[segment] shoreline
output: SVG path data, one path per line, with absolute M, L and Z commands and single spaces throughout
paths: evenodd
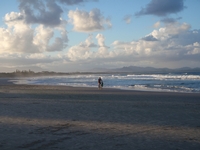
M 105 89 L 109 90 L 108 89 L 116 90 L 129 91 L 142 92 L 146 92 L 161 93 L 180 93 L 185 94 L 183 93 L 188 94 L 200 94 L 200 92 L 188 92 L 178 91 L 160 90 L 148 89 L 150 90 L 139 89 L 135 89 L 123 88 L 107 87 L 105 87 L 101 88 L 105 90 Z M 12 83 L 14 82 L 9 80 L 13 80 L 16 78 L 0 78 L 0 86 L 5 85 L 20 85 L 24 86 L 22 85 L 42 86 L 56 86 L 60 87 L 58 86 L 77 88 L 90 88 L 90 89 L 94 88 L 95 89 L 99 87 L 82 86 L 75 86 L 59 85 L 45 85 L 29 84 L 18 84 Z

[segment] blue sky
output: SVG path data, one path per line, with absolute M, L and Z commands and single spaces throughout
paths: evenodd
M 11 72 L 17 69 L 24 70 L 42 71 L 43 70 L 64 72 L 79 71 L 86 71 L 95 68 L 117 68 L 125 66 L 132 66 L 153 67 L 160 68 L 165 67 L 169 68 L 190 67 L 200 67 L 200 21 L 198 17 L 199 12 L 200 0 L 142 0 L 138 1 L 134 0 L 72 0 L 14 0 L 10 1 L 6 0 L 2 0 L 1 5 L 0 14 L 1 18 L 0 23 L 0 59 L 1 61 L 0 72 Z

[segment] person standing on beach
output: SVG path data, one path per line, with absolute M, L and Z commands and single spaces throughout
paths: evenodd
M 101 89 L 102 89 L 103 85 L 103 79 L 102 81 L 101 77 L 99 77 L 98 82 L 98 88 Z

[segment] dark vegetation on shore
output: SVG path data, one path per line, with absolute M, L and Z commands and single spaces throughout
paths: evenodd
M 17 70 L 16 71 L 9 73 L 0 73 L 0 77 L 4 78 L 15 77 L 26 77 L 41 76 L 57 76 L 68 75 L 77 74 L 81 74 L 83 73 L 77 72 L 70 73 L 54 72 L 49 71 L 35 72 L 30 70 L 26 71 L 28 70 L 21 70 L 23 71 Z M 87 74 L 86 72 L 85 74 Z

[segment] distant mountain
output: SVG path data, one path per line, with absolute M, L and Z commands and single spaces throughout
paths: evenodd
M 116 68 L 114 69 L 98 68 L 90 70 L 92 72 L 124 72 L 141 73 L 168 73 L 185 72 L 185 73 L 192 72 L 200 72 L 200 68 L 192 68 L 186 67 L 174 69 L 165 68 L 161 68 L 147 67 L 143 67 L 131 66 L 127 66 L 129 67 Z
M 165 68 L 161 68 L 145 67 L 129 66 L 130 67 L 126 67 L 114 69 L 114 71 L 127 72 L 143 73 L 168 73 L 183 72 L 187 73 L 188 72 L 200 72 L 200 68 L 192 68 L 186 67 L 174 69 Z

